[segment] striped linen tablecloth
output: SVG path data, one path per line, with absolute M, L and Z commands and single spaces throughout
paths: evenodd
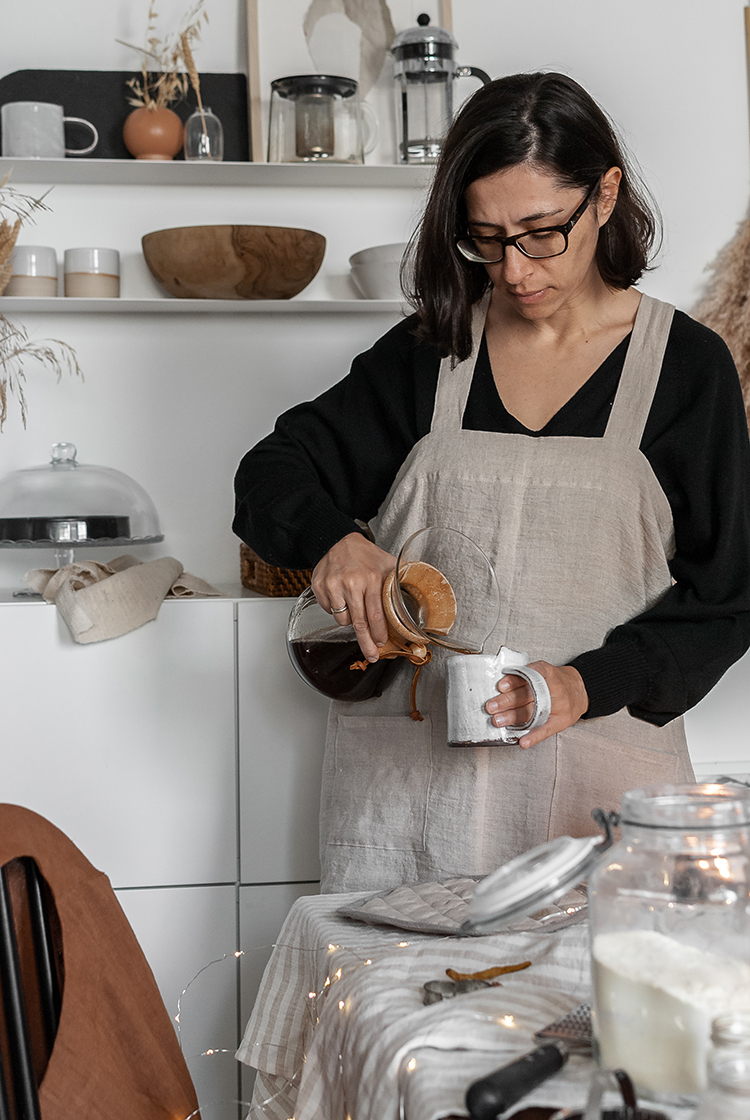
M 362 899 L 362 893 L 303 897 L 293 905 L 275 947 L 237 1058 L 257 1069 L 253 1120 L 438 1120 L 442 1117 L 467 1115 L 464 1099 L 468 1084 L 534 1047 L 533 1033 L 590 996 L 588 926 L 586 921 L 555 932 L 504 933 L 478 938 L 409 934 L 390 929 L 370 927 L 337 915 L 337 911 Z M 445 968 L 469 972 L 531 960 L 530 968 L 501 978 L 502 985 L 426 1006 L 422 1002 L 424 982 L 445 977 Z M 564 1070 L 517 1105 L 508 1115 L 530 1105 L 577 1107 L 584 1103 L 593 1066 L 591 1058 L 572 1056 Z M 674 1120 L 689 1117 L 690 1111 L 671 1110 Z
M 461 1099 L 470 1081 L 530 1048 L 533 1032 L 589 997 L 588 924 L 579 923 L 556 933 L 506 933 L 468 939 L 401 932 L 368 926 L 336 915 L 339 908 L 355 905 L 360 894 L 305 896 L 294 903 L 274 949 L 237 1057 L 258 1071 L 254 1102 L 256 1118 L 311 1120 L 397 1120 L 403 1099 L 409 1103 L 408 1120 L 467 1113 Z M 503 978 L 503 985 L 424 1007 L 422 985 L 426 980 L 445 979 L 447 967 L 468 973 L 530 959 L 533 967 Z M 449 1101 L 448 1083 L 455 1086 L 447 1109 L 439 1100 Z M 417 1102 L 435 1101 L 424 1111 Z

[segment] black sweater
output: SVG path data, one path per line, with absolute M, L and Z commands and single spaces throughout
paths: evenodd
M 740 387 L 732 359 L 720 337 L 680 312 L 675 313 L 662 370 L 640 446 L 669 500 L 675 525 L 676 551 L 670 565 L 674 585 L 651 609 L 613 629 L 602 648 L 586 652 L 571 662 L 583 676 L 590 702 L 587 718 L 609 714 L 627 705 L 632 714 L 661 726 L 697 703 L 750 645 L 750 445 Z M 355 360 L 348 376 L 312 402 L 297 406 L 280 417 L 273 432 L 243 457 L 236 478 L 235 532 L 269 563 L 292 568 L 313 567 L 331 546 L 376 514 L 409 450 L 430 430 L 440 361 L 435 349 L 413 338 L 414 317 L 401 322 Z M 602 437 L 605 430 L 629 343 L 629 336 L 610 354 L 594 374 L 540 432 L 529 431 L 505 409 L 495 387 L 485 342 L 481 346 L 463 420 L 464 429 L 546 436 Z

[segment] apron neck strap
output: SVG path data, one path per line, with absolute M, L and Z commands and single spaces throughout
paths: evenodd
M 439 372 L 431 429 L 431 432 L 461 429 L 463 416 L 473 377 L 474 369 L 481 342 L 492 290 L 473 307 L 472 322 L 472 351 L 466 359 L 454 365 L 451 356 L 442 359 Z
M 675 310 L 673 306 L 643 294 L 639 305 L 625 361 L 604 438 L 631 446 L 639 447 L 658 381 Z M 460 429 L 483 333 L 492 290 L 474 307 L 472 321 L 472 351 L 468 357 L 454 366 L 450 356 L 441 360 L 431 431 Z
M 639 448 L 658 381 L 675 310 L 673 306 L 643 294 L 641 298 L 617 391 L 605 433 L 604 439 Z

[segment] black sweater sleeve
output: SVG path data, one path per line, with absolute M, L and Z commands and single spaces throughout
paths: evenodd
M 750 445 L 737 375 L 726 347 L 714 333 L 677 312 L 641 447 L 670 502 L 675 526 L 675 554 L 671 564 L 674 585 L 652 609 L 614 629 L 601 648 L 584 653 L 571 662 L 581 673 L 590 699 L 588 719 L 627 707 L 635 715 L 660 726 L 695 705 L 750 644 Z M 413 320 L 404 320 L 355 360 L 348 376 L 314 401 L 299 406 L 279 418 L 275 430 L 243 458 L 237 474 L 234 531 L 268 561 L 283 567 L 312 567 L 334 543 L 376 514 L 409 450 L 430 428 L 439 366 L 437 352 L 412 338 Z M 594 437 L 603 435 L 628 346 L 624 341 L 569 404 L 536 436 L 567 435 Z M 504 409 L 495 389 L 485 352 L 476 369 L 463 426 L 493 431 L 526 431 Z
M 301 404 L 279 417 L 273 432 L 243 457 L 235 481 L 236 509 L 233 531 L 268 562 L 283 567 L 312 568 L 339 539 L 359 528 L 355 520 L 369 521 L 376 513 L 413 444 L 429 429 L 434 399 L 439 361 L 434 350 L 417 345 L 412 335 L 413 319 L 400 322 L 368 351 L 355 359 L 348 375 L 314 401 Z
M 675 554 L 670 566 L 674 585 L 650 610 L 614 629 L 602 649 L 587 652 L 571 662 L 583 675 L 591 700 L 588 717 L 607 714 L 625 705 L 636 716 L 661 726 L 697 703 L 750 645 L 750 442 L 741 391 L 734 363 L 722 339 L 678 311 L 641 446 L 670 503 L 675 527 Z

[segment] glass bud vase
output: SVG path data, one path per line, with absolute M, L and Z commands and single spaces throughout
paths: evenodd
M 223 157 L 223 130 L 220 120 L 211 111 L 209 107 L 195 110 L 185 123 L 184 140 L 184 157 L 186 161 L 221 161 Z

